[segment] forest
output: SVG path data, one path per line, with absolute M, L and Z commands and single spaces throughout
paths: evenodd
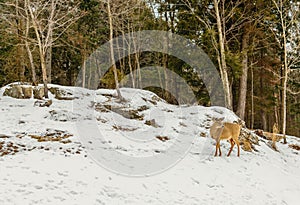
M 300 136 L 300 0 L 294 0 L 111 0 L 0 0 L 0 86 L 15 82 L 28 82 L 34 84 L 43 83 L 46 89 L 48 83 L 74 86 L 79 72 L 86 72 L 86 59 L 100 47 L 114 38 L 119 37 L 125 39 L 125 35 L 140 31 L 149 30 L 167 31 L 190 40 L 193 44 L 201 48 L 209 57 L 219 72 L 224 90 L 226 107 L 232 110 L 242 119 L 246 122 L 247 127 L 272 131 L 273 126 L 276 122 L 281 134 Z M 171 71 L 182 77 L 192 90 L 197 99 L 199 105 L 210 106 L 211 102 L 205 85 L 191 66 L 176 57 L 163 53 L 150 51 L 146 52 L 140 51 L 138 45 L 128 45 L 127 50 L 132 50 L 131 54 L 117 61 L 98 81 L 101 88 L 119 88 L 119 82 L 125 74 L 131 76 L 128 80 L 134 88 L 143 88 L 143 79 L 140 74 L 144 67 L 156 65 L 162 68 L 166 71 L 159 77 L 166 79 L 171 78 L 166 70 Z M 180 99 L 180 91 L 173 97 L 167 92 L 169 87 L 176 86 L 176 79 L 172 79 L 171 83 L 164 83 L 158 88 L 148 88 L 171 103 L 175 103 L 173 98 Z M 107 53 L 115 54 L 107 57 L 113 62 L 114 55 L 122 50 L 111 47 Z M 81 85 L 85 87 L 89 87 L 91 77 L 82 79 Z M 152 71 L 148 71 L 149 76 L 153 75 Z

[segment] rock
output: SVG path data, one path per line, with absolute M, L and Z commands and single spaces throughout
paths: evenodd
M 252 147 L 250 142 L 248 140 L 244 140 L 243 143 L 242 149 L 245 151 L 247 151 L 251 152 L 252 151 Z
M 149 107 L 145 105 L 141 106 L 136 110 L 140 112 L 142 111 L 146 111 L 145 110 L 149 109 Z
M 136 110 L 129 110 L 125 108 L 121 107 L 113 107 L 110 105 L 104 105 L 105 108 L 114 112 L 118 114 L 123 116 L 125 118 L 130 119 L 143 120 L 144 115 L 138 114 L 140 113 Z
M 42 86 L 37 86 L 33 88 L 33 95 L 35 99 L 41 99 L 39 100 L 43 99 L 44 95 L 44 87 Z
M 52 104 L 52 100 L 37 100 L 36 102 L 35 100 L 34 106 L 44 107 L 48 107 Z
M 8 96 L 19 99 L 23 99 L 24 97 L 21 85 L 11 85 L 11 87 L 6 88 L 3 94 L 4 96 Z
M 25 87 L 22 87 L 23 97 L 26 99 L 30 99 L 32 96 L 33 91 L 32 87 L 27 87 L 29 86 Z
M 75 99 L 75 98 L 72 93 L 62 90 L 57 87 L 50 87 L 49 90 L 55 97 L 56 99 L 61 100 L 71 100 Z
M 259 144 L 259 140 L 256 134 L 252 132 L 246 128 L 243 128 L 242 127 L 240 136 L 241 140 L 244 139 L 248 140 L 248 141 L 252 144 L 258 145 Z
M 242 128 L 241 131 L 239 138 L 240 144 L 242 145 L 242 149 L 246 151 L 249 151 L 256 150 L 254 146 L 259 144 L 259 141 L 257 135 L 246 128 Z
M 155 122 L 155 119 L 150 119 L 152 120 L 146 120 L 145 124 L 151 126 L 155 127 L 156 128 L 160 126 Z
M 206 137 L 206 133 L 205 132 L 201 132 L 200 135 L 202 137 Z

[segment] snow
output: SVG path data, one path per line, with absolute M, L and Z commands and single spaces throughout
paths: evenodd
M 209 137 L 209 129 L 212 117 L 225 117 L 225 121 L 236 121 L 238 116 L 223 107 L 177 106 L 168 104 L 151 92 L 134 89 L 122 88 L 121 92 L 127 102 L 118 102 L 115 91 L 102 89 L 95 91 L 79 88 L 50 85 L 71 93 L 77 98 L 73 100 L 57 100 L 50 94 L 53 104 L 49 107 L 34 107 L 35 99 L 15 99 L 2 95 L 5 87 L 0 90 L 0 141 L 5 149 L 9 149 L 10 143 L 18 147 L 17 151 L 0 157 L 0 204 L 145 204 L 298 204 L 300 189 L 300 167 L 299 152 L 279 142 L 277 145 L 279 152 L 272 150 L 265 139 L 260 139 L 259 145 L 256 145 L 257 152 L 246 152 L 241 149 L 241 157 L 236 157 L 237 151 L 235 146 L 230 157 L 226 157 L 230 144 L 225 141 L 221 141 L 222 157 L 214 157 L 214 140 Z M 288 136 L 288 144 L 300 144 L 300 139 L 292 136 Z M 145 125 L 146 120 L 154 119 L 157 126 Z M 169 137 L 166 141 L 158 140 L 158 136 Z M 137 119 L 130 119 L 132 113 L 137 114 Z

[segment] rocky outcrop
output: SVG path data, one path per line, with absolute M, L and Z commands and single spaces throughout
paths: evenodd
M 4 96 L 8 96 L 19 99 L 23 99 L 24 97 L 23 91 L 21 85 L 14 85 L 16 84 L 9 86 L 11 87 L 6 88 L 3 94 Z
M 25 86 L 21 86 L 23 95 L 23 98 L 28 99 L 30 99 L 32 96 L 33 92 L 33 88 L 31 86 L 29 87 L 30 86 L 23 87 Z
M 256 150 L 254 146 L 259 144 L 259 140 L 257 135 L 246 128 L 242 128 L 241 131 L 239 138 L 240 144 L 242 145 L 242 149 L 245 151 L 249 151 Z
M 44 87 L 42 86 L 35 86 L 33 89 L 33 97 L 36 99 L 40 99 L 41 101 L 44 97 Z
M 43 86 L 32 86 L 28 84 L 24 83 L 25 84 L 11 84 L 6 87 L 4 92 L 3 95 L 5 96 L 9 96 L 13 98 L 20 99 L 29 99 L 33 97 L 36 99 L 43 99 L 44 95 L 44 91 Z
M 28 99 L 32 98 L 40 100 L 44 99 L 45 95 L 44 90 L 44 86 L 40 85 L 41 86 L 33 86 L 27 83 L 23 83 L 18 84 L 11 84 L 7 86 L 6 86 L 5 90 L 3 94 L 4 96 L 8 96 L 19 99 Z M 75 98 L 72 92 L 64 90 L 58 87 L 51 87 L 51 84 L 49 87 L 49 91 L 53 94 L 56 99 L 63 100 L 71 100 L 75 99 Z
M 49 90 L 55 97 L 56 99 L 61 100 L 73 100 L 75 98 L 71 92 L 68 92 L 57 87 L 50 87 Z
M 155 127 L 155 128 L 160 127 L 156 122 L 155 119 L 150 119 L 152 120 L 146 120 L 145 123 L 147 125 Z

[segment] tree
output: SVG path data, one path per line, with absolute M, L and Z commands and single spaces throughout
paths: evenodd
M 68 28 L 77 20 L 82 16 L 78 7 L 79 3 L 75 1 L 59 0 L 26 0 L 21 2 L 17 1 L 8 1 L 3 4 L 6 8 L 6 19 L 12 23 L 11 20 L 16 19 L 20 22 L 25 22 L 25 27 L 23 26 L 18 28 L 18 34 L 25 45 L 29 59 L 32 71 L 32 78 L 35 83 L 36 80 L 33 56 L 30 49 L 30 45 L 38 46 L 39 59 L 42 72 L 42 76 L 44 87 L 45 97 L 48 98 L 48 91 L 47 84 L 49 78 L 51 81 L 51 72 L 52 48 L 55 44 L 55 43 Z M 11 7 L 15 8 L 15 14 L 9 14 L 9 10 Z
M 236 114 L 243 120 L 245 120 L 246 109 L 247 95 L 248 86 L 247 85 L 248 77 L 249 63 L 254 64 L 257 62 L 250 62 L 249 57 L 255 52 L 254 48 L 258 45 L 256 37 L 262 33 L 259 23 L 261 22 L 261 18 L 266 14 L 264 7 L 264 3 L 258 0 L 254 1 L 244 0 L 240 7 L 243 7 L 244 12 L 241 12 L 241 16 L 244 20 L 240 27 L 241 45 L 240 44 L 241 58 L 241 73 L 239 83 L 239 91 L 238 98 Z M 256 61 L 256 59 L 253 60 Z
M 51 68 L 49 58 L 51 62 L 51 50 L 55 43 L 61 36 L 70 26 L 72 24 L 82 16 L 78 13 L 79 9 L 79 4 L 75 2 L 64 0 L 63 1 L 55 0 L 47 1 L 25 0 L 25 5 L 27 6 L 23 9 L 28 11 L 29 16 L 26 16 L 26 18 L 30 18 L 35 34 L 35 38 L 31 39 L 36 43 L 38 47 L 43 79 L 45 97 L 48 98 L 48 90 L 47 85 L 49 76 L 46 74 L 51 74 Z
M 100 0 L 103 4 L 103 10 L 107 15 L 108 20 L 109 24 L 109 29 L 110 51 L 110 60 L 112 64 L 113 73 L 114 73 L 115 86 L 117 93 L 118 98 L 122 101 L 124 99 L 121 94 L 119 86 L 118 75 L 115 59 L 114 54 L 115 56 L 115 50 L 113 40 L 115 36 L 115 35 L 122 27 L 124 19 L 131 15 L 132 15 L 136 8 L 140 7 L 141 5 L 141 1 L 139 0 L 128 0 L 124 1 L 118 0 Z M 119 50 L 118 48 L 118 52 L 120 52 Z
M 237 29 L 243 24 L 245 20 L 244 15 L 245 10 L 240 10 L 239 8 L 243 2 L 242 0 L 234 1 L 219 0 L 205 1 L 200 6 L 198 1 L 195 2 L 191 0 L 182 0 L 191 13 L 197 18 L 198 22 L 206 28 L 206 32 L 208 32 L 211 39 L 211 44 L 215 50 L 215 54 L 220 72 L 222 82 L 225 96 L 226 107 L 232 110 L 233 108 L 233 101 L 232 90 L 230 80 L 230 72 L 233 76 L 235 64 L 237 60 L 235 52 L 230 45 L 237 39 L 233 36 L 237 34 Z
M 282 113 L 282 131 L 284 143 L 287 143 L 286 138 L 286 133 L 287 111 L 287 100 L 288 80 L 288 76 L 291 70 L 291 67 L 299 62 L 299 57 L 293 54 L 300 50 L 300 46 L 297 45 L 291 49 L 288 48 L 289 45 L 294 45 L 289 43 L 295 41 L 295 33 L 299 33 L 299 25 L 300 5 L 298 1 L 276 0 L 272 0 L 276 13 L 275 18 L 276 18 L 274 23 L 279 25 L 279 29 L 274 32 L 281 49 L 282 69 Z

